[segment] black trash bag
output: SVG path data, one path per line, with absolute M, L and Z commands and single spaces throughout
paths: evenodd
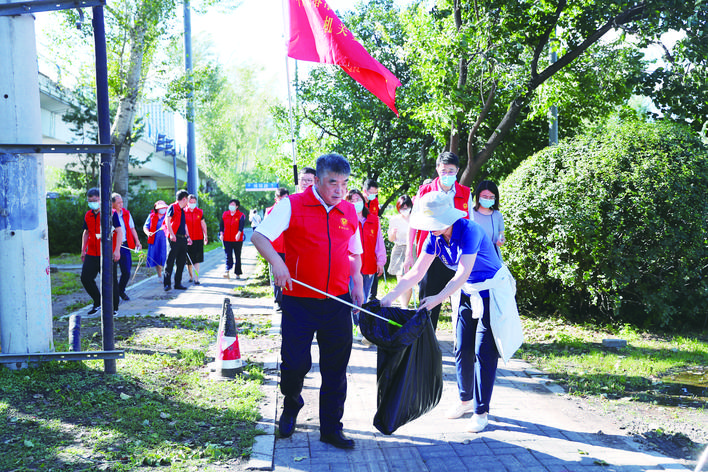
M 381 307 L 377 299 L 362 307 L 372 312 L 401 324 L 401 329 L 381 319 L 360 312 L 360 328 L 363 335 L 378 347 L 377 358 L 377 411 L 374 418 L 374 426 L 384 434 L 389 435 L 401 426 L 421 416 L 436 407 L 442 395 L 443 384 L 442 371 L 442 354 L 427 310 L 414 311 L 391 307 Z

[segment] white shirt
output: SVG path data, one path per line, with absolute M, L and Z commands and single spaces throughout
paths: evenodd
M 266 237 L 271 241 L 277 239 L 282 233 L 288 229 L 292 211 L 290 200 L 287 198 L 283 198 L 275 205 L 270 213 L 264 218 L 255 231 Z M 363 254 L 363 249 L 359 233 L 358 224 L 354 235 L 349 239 L 349 252 L 353 254 Z M 318 194 L 315 187 L 313 186 L 313 192 L 315 196 L 322 204 L 328 213 L 335 206 L 328 206 Z
M 115 212 L 118 214 L 119 218 L 120 225 L 124 230 L 123 235 L 123 239 L 122 243 L 127 241 L 127 236 L 128 228 L 124 228 L 123 210 L 125 209 L 120 209 L 122 210 Z M 129 226 L 130 228 L 134 228 L 134 222 L 132 217 L 132 213 L 129 216 Z

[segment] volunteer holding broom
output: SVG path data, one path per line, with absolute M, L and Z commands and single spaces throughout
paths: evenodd
M 348 306 L 294 282 L 299 281 L 359 306 L 363 301 L 362 277 L 360 272 L 362 247 L 354 205 L 344 200 L 351 171 L 348 161 L 338 154 L 328 154 L 319 157 L 316 162 L 315 184 L 302 192 L 280 201 L 258 227 L 250 240 L 272 267 L 274 283 L 283 288 L 282 304 L 281 391 L 284 396 L 284 409 L 279 421 L 280 437 L 290 437 L 294 431 L 298 412 L 304 404 L 301 394 L 305 377 L 312 365 L 311 344 L 316 332 L 320 353 L 320 370 L 322 378 L 319 409 L 321 441 L 343 449 L 353 449 L 354 441 L 343 436 L 341 422 L 347 390 L 346 370 L 352 347 L 352 327 L 351 312 Z M 274 249 L 272 242 L 285 233 L 285 262 Z M 351 296 L 349 290 L 350 273 L 353 281 Z
M 430 232 L 422 247 L 421 253 L 411 270 L 401 277 L 396 287 L 381 300 L 381 306 L 391 306 L 392 302 L 422 279 L 437 256 L 450 269 L 455 271 L 454 276 L 438 294 L 424 298 L 419 308 L 430 310 L 440 304 L 457 290 L 462 289 L 456 329 L 456 345 L 455 356 L 458 388 L 461 401 L 448 412 L 448 418 L 458 418 L 468 412 L 475 412 L 467 431 L 480 432 L 487 426 L 489 407 L 499 355 L 490 326 L 490 290 L 474 291 L 469 285 L 493 279 L 502 267 L 493 244 L 480 225 L 465 218 L 466 212 L 455 208 L 451 199 L 442 192 L 429 192 L 415 202 L 409 221 L 411 228 Z

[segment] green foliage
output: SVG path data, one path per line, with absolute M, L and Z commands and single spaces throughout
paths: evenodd
M 612 122 L 545 150 L 526 160 L 501 186 L 507 232 L 505 259 L 518 280 L 518 297 L 521 305 L 549 312 L 559 312 L 574 318 L 592 316 L 604 322 L 629 322 L 644 326 L 679 327 L 704 323 L 708 313 L 708 283 L 705 278 L 708 265 L 708 151 L 695 134 L 685 127 L 668 123 Z
M 85 195 L 77 197 L 65 194 L 53 199 L 47 199 L 47 214 L 48 232 L 49 254 L 56 255 L 63 253 L 77 253 L 81 251 L 81 245 L 83 229 L 84 216 L 88 210 L 87 201 Z

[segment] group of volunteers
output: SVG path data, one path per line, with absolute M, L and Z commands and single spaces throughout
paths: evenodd
M 176 194 L 176 201 L 169 205 L 162 200 L 156 201 L 143 226 L 143 231 L 147 238 L 146 268 L 156 267 L 157 279 L 163 286 L 165 291 L 187 289 L 182 280 L 185 264 L 189 275 L 189 282 L 200 286 L 199 273 L 200 265 L 204 260 L 204 246 L 209 243 L 207 226 L 202 209 L 197 207 L 197 196 L 180 189 Z M 111 197 L 112 211 L 111 217 L 113 261 L 113 312 L 117 313 L 120 300 L 131 300 L 126 291 L 132 268 L 131 251 L 139 252 L 142 248 L 132 215 L 124 206 L 121 194 L 113 193 Z M 95 314 L 101 307 L 100 291 L 96 283 L 96 277 L 100 271 L 101 237 L 100 195 L 99 188 L 91 188 L 87 193 L 89 209 L 84 217 L 81 250 L 82 264 L 81 281 L 86 291 L 94 302 L 87 314 Z M 242 275 L 241 260 L 241 251 L 244 240 L 245 215 L 239 211 L 240 201 L 233 198 L 220 219 L 219 238 L 223 244 L 226 262 L 225 278 L 229 278 L 232 267 L 236 280 Z M 174 268 L 174 286 L 171 280 Z
M 279 437 L 286 438 L 294 434 L 298 413 L 304 404 L 301 394 L 305 377 L 312 367 L 311 344 L 316 335 L 320 353 L 319 366 L 322 379 L 319 398 L 320 440 L 342 449 L 354 448 L 354 441 L 343 434 L 342 420 L 347 390 L 346 372 L 354 337 L 352 326 L 362 314 L 329 295 L 359 307 L 371 296 L 376 297 L 376 277 L 382 275 L 387 259 L 379 215 L 378 184 L 371 180 L 365 181 L 362 190 L 350 189 L 350 165 L 342 155 L 326 154 L 316 159 L 316 169 L 306 168 L 299 174 L 298 193 L 290 196 L 285 188 L 276 192 L 275 203 L 254 231 L 251 242 L 270 265 L 276 292 L 276 301 L 282 314 L 281 378 L 280 386 L 284 399 L 279 425 Z M 508 360 L 518 339 L 496 342 L 490 320 L 490 296 L 495 310 L 515 308 L 513 279 L 502 262 L 500 249 L 505 240 L 497 186 L 491 181 L 482 181 L 474 192 L 457 182 L 459 159 L 453 152 L 443 152 L 436 160 L 437 178 L 422 185 L 413 199 L 404 194 L 396 200 L 396 215 L 390 219 L 387 237 L 393 244 L 388 272 L 398 278 L 398 285 L 381 299 L 381 306 L 391 306 L 397 299 L 401 307 L 408 309 L 414 286 L 419 283 L 420 309 L 429 309 L 432 325 L 436 327 L 442 302 L 451 297 L 454 306 L 455 356 L 459 401 L 450 407 L 448 418 L 459 418 L 469 412 L 474 413 L 466 431 L 480 432 L 487 426 L 490 401 L 499 357 Z

